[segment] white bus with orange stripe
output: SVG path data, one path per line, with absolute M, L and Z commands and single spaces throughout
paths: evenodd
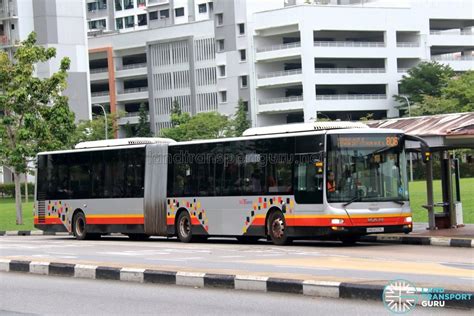
M 409 137 L 399 130 L 368 128 L 362 124 L 337 122 L 329 123 L 296 124 L 276 127 L 248 129 L 243 137 L 182 142 L 159 138 L 141 138 L 91 142 L 78 144 L 74 150 L 39 153 L 37 159 L 37 177 L 34 221 L 37 228 L 48 231 L 70 231 L 79 239 L 91 238 L 110 233 L 123 233 L 137 240 L 151 236 L 177 236 L 183 243 L 215 236 L 231 236 L 243 241 L 250 241 L 268 237 L 276 244 L 284 244 L 293 239 L 337 239 L 347 242 L 355 242 L 361 236 L 373 233 L 411 232 L 412 228 L 412 216 L 408 199 L 408 186 L 406 173 L 405 142 Z

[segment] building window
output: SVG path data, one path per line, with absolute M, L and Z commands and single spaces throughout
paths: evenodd
M 115 0 L 115 10 L 117 11 L 121 11 L 123 8 L 122 4 L 122 0 Z
M 209 9 L 210 14 L 212 11 L 213 13 L 213 2 L 210 2 L 208 3 Z
M 217 26 L 219 26 L 223 25 L 223 13 L 219 13 L 217 14 L 216 15 L 216 22 Z
M 134 0 L 124 0 L 124 9 L 133 9 L 134 7 Z
M 242 50 L 239 50 L 240 57 L 240 61 L 246 61 L 246 50 L 244 49 L 240 49 Z
M 89 12 L 92 11 L 98 10 L 97 9 L 97 3 L 95 2 L 91 2 L 93 3 L 87 3 L 87 8 Z
M 218 73 L 220 77 L 225 77 L 226 75 L 226 66 L 224 65 L 219 65 L 218 68 Z
M 137 0 L 137 7 L 140 8 L 144 8 L 146 5 L 146 0 Z
M 123 22 L 123 18 L 116 18 L 116 29 L 123 29 L 124 27 Z
M 198 12 L 201 13 L 206 13 L 207 11 L 207 7 L 206 3 L 202 3 L 204 4 L 199 4 L 198 7 Z
M 165 9 L 167 10 L 160 10 L 160 19 L 165 19 L 169 18 L 169 9 Z
M 89 21 L 89 28 L 90 30 L 105 29 L 106 27 L 106 20 L 104 19 L 100 20 Z
M 124 18 L 125 22 L 125 28 L 133 28 L 134 26 L 134 16 L 128 16 Z
M 142 26 L 147 25 L 147 15 L 145 14 L 139 14 L 141 15 L 137 15 L 138 25 L 138 26 Z
M 219 92 L 220 98 L 220 102 L 222 103 L 226 103 L 227 101 L 227 91 L 221 91 Z
M 153 12 L 149 12 L 149 20 L 157 20 L 158 18 L 158 11 L 151 11 Z
M 244 111 L 248 112 L 249 107 L 248 106 L 248 101 L 243 101 L 243 105 Z
M 220 39 L 216 41 L 217 45 L 217 52 L 220 52 L 224 51 L 224 39 Z
M 99 0 L 98 5 L 99 10 L 107 9 L 107 0 Z
M 184 7 L 180 8 L 176 8 L 175 11 L 175 16 L 178 17 L 184 16 Z
M 239 36 L 240 35 L 244 35 L 245 33 L 245 24 L 243 23 L 239 23 L 238 25 L 237 23 L 238 29 Z
M 241 88 L 247 88 L 248 86 L 248 76 L 246 75 L 242 76 L 240 76 L 240 82 Z

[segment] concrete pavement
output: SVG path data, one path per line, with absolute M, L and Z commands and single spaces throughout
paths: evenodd
M 14 273 L 0 273 L 2 292 L 0 296 L 0 314 L 5 315 L 49 315 L 53 314 L 68 315 L 126 315 L 149 314 L 158 315 L 275 315 L 343 315 L 347 314 L 356 315 L 389 315 L 382 302 L 346 300 L 298 296 L 289 294 L 249 292 L 192 288 L 108 281 L 97 281 L 56 277 L 51 277 Z M 424 308 L 417 306 L 411 315 L 466 315 L 466 311 L 442 308 Z

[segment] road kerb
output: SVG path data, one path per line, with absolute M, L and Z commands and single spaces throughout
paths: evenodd
M 340 293 L 339 292 L 340 282 L 320 281 L 307 280 L 303 282 L 303 294 L 306 295 L 311 296 L 326 297 L 339 298 Z
M 120 280 L 123 281 L 136 282 L 143 283 L 144 281 L 144 275 L 145 269 L 133 268 L 122 268 L 120 271 Z
M 259 291 L 266 292 L 267 288 L 266 284 L 267 284 L 268 277 L 257 276 L 245 275 L 237 275 L 235 278 L 235 289 L 240 290 Z

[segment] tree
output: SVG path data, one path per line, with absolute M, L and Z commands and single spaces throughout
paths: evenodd
M 175 99 L 173 102 L 170 114 L 171 122 L 173 127 L 176 127 L 180 125 L 189 121 L 191 117 L 188 112 L 182 112 L 179 102 Z
M 469 112 L 474 111 L 474 71 L 471 70 L 464 73 L 460 75 L 460 76 L 449 81 L 447 86 L 443 90 L 443 96 L 449 99 L 453 99 L 457 101 L 457 105 L 456 112 Z
M 144 103 L 140 103 L 139 114 L 139 121 L 136 128 L 136 136 L 139 137 L 151 137 L 152 133 L 150 128 L 150 124 L 148 120 L 148 112 Z
M 72 145 L 72 141 L 75 129 L 74 120 L 74 113 L 69 109 L 67 97 L 63 96 L 62 92 L 66 87 L 67 72 L 71 61 L 67 58 L 62 58 L 59 70 L 48 78 L 39 78 L 35 76 L 35 64 L 42 62 L 46 62 L 56 56 L 56 48 L 46 48 L 36 45 L 36 35 L 33 31 L 26 40 L 22 42 L 15 52 L 13 62 L 4 51 L 0 52 L 0 100 L 0 111 L 4 114 L 0 119 L 0 164 L 7 166 L 13 171 L 15 184 L 16 224 L 23 224 L 21 200 L 20 174 L 28 172 L 28 162 L 40 151 L 68 148 Z
M 447 86 L 441 89 L 441 94 L 439 97 L 426 95 L 423 96 L 422 101 L 414 104 L 412 112 L 413 115 L 428 115 L 474 111 L 474 92 L 472 88 L 474 85 L 474 71 L 469 71 L 457 77 L 452 79 L 447 83 Z
M 232 121 L 232 125 L 234 133 L 234 136 L 238 136 L 236 137 L 242 136 L 243 132 L 250 127 L 250 122 L 247 116 L 247 112 L 248 110 L 245 105 L 242 99 L 239 99 L 237 108 L 235 116 L 233 120 Z
M 425 95 L 436 97 L 440 97 L 442 89 L 447 86 L 448 82 L 455 74 L 452 68 L 447 65 L 441 64 L 434 61 L 432 62 L 422 62 L 408 70 L 408 76 L 404 75 L 400 82 L 400 94 L 407 96 L 411 103 L 422 102 Z M 407 101 L 402 97 L 395 94 L 394 98 L 405 106 Z
M 161 129 L 161 135 L 178 141 L 185 141 L 197 139 L 213 139 L 228 136 L 230 133 L 230 124 L 227 116 L 214 112 L 204 112 L 206 113 L 201 113 L 189 118 L 189 120 L 177 126 L 170 128 Z
M 105 121 L 103 115 L 94 116 L 92 120 L 84 120 L 79 122 L 76 129 L 76 132 L 73 139 L 73 143 L 76 144 L 80 142 L 100 140 L 105 140 Z M 109 113 L 107 115 L 107 123 L 108 127 L 107 132 L 109 137 L 113 137 L 113 135 L 117 132 L 118 128 L 117 122 L 121 115 Z

